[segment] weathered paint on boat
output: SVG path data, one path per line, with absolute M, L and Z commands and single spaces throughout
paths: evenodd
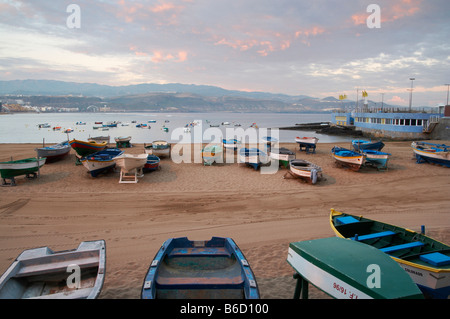
M 414 141 L 416 142 L 412 142 L 411 146 L 416 157 L 417 163 L 425 163 L 423 162 L 438 164 L 446 167 L 450 167 L 450 147 L 444 144 L 440 144 L 424 142 L 418 142 Z
M 5 162 L 0 162 L 0 174 L 3 179 L 9 179 L 13 178 L 17 176 L 36 173 L 46 162 L 46 158 L 28 158 L 26 159 L 9 161 Z
M 114 159 L 114 157 L 121 155 L 123 152 L 122 150 L 114 148 L 106 149 L 86 156 L 80 159 L 81 162 L 86 168 L 88 170 L 92 177 L 96 177 L 100 174 L 112 169 L 116 166 Z
M 36 149 L 38 158 L 39 157 L 45 157 L 47 158 L 46 163 L 52 163 L 56 161 L 60 160 L 66 156 L 70 153 L 71 146 L 69 145 L 68 141 L 66 141 L 57 144 L 45 147 L 39 148 Z
M 74 139 L 68 142 L 75 151 L 80 158 L 85 156 L 99 151 L 105 149 L 107 145 L 107 144 L 106 140 L 105 142 L 98 143 L 94 141 L 87 141 L 89 142 Z
M 336 162 L 336 163 L 349 168 L 354 171 L 358 171 L 364 163 L 365 159 L 364 155 L 344 148 L 336 147 L 336 146 L 332 148 L 333 159 L 334 158 Z

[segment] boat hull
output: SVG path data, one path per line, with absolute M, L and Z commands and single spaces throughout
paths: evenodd
M 160 162 L 160 158 L 155 155 L 149 154 L 148 153 L 147 160 L 147 161 L 144 166 L 143 169 L 144 172 L 149 172 L 157 170 L 159 167 Z
M 347 149 L 334 147 L 332 150 L 333 157 L 338 165 L 344 166 L 349 168 L 354 171 L 358 171 L 364 163 L 365 162 L 365 158 L 363 154 L 360 154 Z
M 280 166 L 283 165 L 284 167 L 288 167 L 291 160 L 295 159 L 295 153 L 289 150 L 284 148 L 279 148 L 281 149 L 271 149 L 270 152 L 270 157 L 275 160 L 278 160 Z
M 88 170 L 92 177 L 96 177 L 101 174 L 113 169 L 117 165 L 113 158 L 120 155 L 124 152 L 118 149 L 105 149 L 82 158 L 80 161 L 86 168 Z
M 39 148 L 36 149 L 38 158 L 39 157 L 45 157 L 47 158 L 46 163 L 52 163 L 62 159 L 68 155 L 70 153 L 71 147 L 68 142 L 64 142 L 62 143 L 56 144 L 51 146 Z
M 105 273 L 106 261 L 106 246 L 103 240 L 97 241 L 89 241 L 80 243 L 77 249 L 58 252 L 54 252 L 49 247 L 44 247 L 26 250 L 21 254 L 18 257 L 0 278 L 0 299 L 94 299 L 98 297 L 103 286 Z M 79 287 L 75 287 L 70 274 L 78 272 L 80 276 L 78 283 Z M 66 283 L 60 286 L 60 282 Z M 59 282 L 54 280 L 59 278 Z
M 289 245 L 287 261 L 297 272 L 301 276 L 301 280 L 306 280 L 329 295 L 337 299 L 423 299 L 423 295 L 408 275 L 390 258 L 375 248 L 361 243 L 334 237 L 293 243 Z M 370 286 L 369 275 L 372 271 L 368 271 L 369 267 L 374 264 L 382 270 L 379 285 L 375 287 Z
M 363 150 L 362 153 L 364 154 L 365 158 L 365 165 L 370 165 L 374 166 L 378 169 L 386 169 L 387 167 L 388 161 L 391 154 L 383 152 L 372 150 Z
M 373 142 L 365 140 L 352 140 L 352 146 L 356 152 L 357 151 L 370 150 L 381 151 L 385 145 L 382 141 Z
M 214 237 L 207 241 L 191 241 L 184 237 L 182 238 L 172 238 L 163 243 L 152 262 L 145 277 L 141 292 L 141 299 L 223 299 L 259 299 L 259 292 L 254 275 L 246 259 L 234 241 L 230 238 Z
M 105 149 L 107 145 L 107 142 L 104 142 L 98 143 L 94 141 L 87 141 L 89 142 L 77 140 L 73 139 L 75 140 L 68 141 L 71 146 L 76 152 L 78 156 L 79 157 L 83 157 Z
M 122 154 L 119 156 L 117 156 L 113 159 L 117 165 L 121 168 L 123 172 L 128 173 L 130 173 L 137 169 L 140 169 L 144 167 L 144 166 L 147 162 L 148 154 L 130 155 L 132 154 Z
M 333 230 L 338 237 L 353 239 L 375 247 L 383 251 L 399 264 L 410 276 L 423 292 L 427 296 L 433 298 L 442 298 L 447 299 L 450 295 L 450 247 L 424 235 L 411 230 L 366 218 L 349 214 L 338 212 L 332 209 L 330 216 L 330 224 Z M 425 259 L 429 254 L 438 252 L 444 258 L 448 259 L 448 264 L 439 265 L 434 265 Z M 404 244 L 403 249 L 393 250 Z M 355 233 L 359 234 L 355 239 Z M 410 247 L 407 245 L 416 245 Z
M 310 162 L 304 160 L 294 159 L 289 162 L 290 172 L 295 176 L 306 180 L 312 183 L 312 184 L 316 184 L 322 177 L 322 169 L 318 166 Z
M 223 150 L 221 147 L 217 146 L 206 146 L 202 151 L 202 156 L 204 165 L 212 165 L 214 162 L 221 163 L 223 162 Z
M 268 162 L 268 158 L 266 154 L 258 149 L 254 148 L 249 149 L 245 148 L 242 148 L 239 153 L 239 163 L 240 163 L 246 164 L 252 167 L 256 170 L 262 165 Z
M 446 167 L 450 167 L 450 148 L 449 146 L 437 144 L 420 142 L 413 142 L 411 145 L 417 161 L 417 163 L 429 163 L 441 165 Z
M 170 155 L 171 150 L 171 146 L 168 142 L 164 141 L 153 141 L 151 146 L 147 146 L 145 149 L 147 154 L 152 154 L 161 158 L 162 157 L 169 157 Z
M 14 161 L 4 162 L 0 162 L 0 174 L 3 179 L 10 179 L 18 176 L 36 173 L 46 162 L 46 158 L 29 158 L 27 159 Z

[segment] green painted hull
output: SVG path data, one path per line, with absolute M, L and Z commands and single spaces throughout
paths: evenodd
M 27 158 L 29 159 L 18 160 L 16 161 L 0 162 L 0 174 L 2 178 L 6 179 L 10 179 L 18 176 L 35 173 L 45 164 L 46 158 L 39 158 L 39 162 L 37 158 Z
M 287 261 L 296 271 L 304 279 L 331 296 L 338 299 L 424 299 L 418 287 L 399 265 L 388 256 L 375 248 L 358 242 L 336 237 L 290 243 Z

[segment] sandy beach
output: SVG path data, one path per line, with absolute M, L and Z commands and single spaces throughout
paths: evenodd
M 140 299 L 141 286 L 149 265 L 160 246 L 168 238 L 186 236 L 190 239 L 205 240 L 215 236 L 232 237 L 239 246 L 247 258 L 255 274 L 262 298 L 291 299 L 295 288 L 294 271 L 286 261 L 288 245 L 292 242 L 334 236 L 328 221 L 331 208 L 348 213 L 361 215 L 418 231 L 424 224 L 428 235 L 445 243 L 450 244 L 449 191 L 450 169 L 441 166 L 416 163 L 409 142 L 387 142 L 384 151 L 392 154 L 386 172 L 367 167 L 355 172 L 336 166 L 329 150 L 336 144 L 318 144 L 315 155 L 300 152 L 296 143 L 288 143 L 280 145 L 296 151 L 296 157 L 306 159 L 322 167 L 324 179 L 315 185 L 293 178 L 282 178 L 288 170 L 281 168 L 274 174 L 262 174 L 252 168 L 235 163 L 206 166 L 200 163 L 176 163 L 167 158 L 161 160 L 160 169 L 146 174 L 135 184 L 119 184 L 119 170 L 96 178 L 91 177 L 83 165 L 75 165 L 75 153 L 72 149 L 70 155 L 61 161 L 44 165 L 38 179 L 28 180 L 23 176 L 16 178 L 17 187 L 0 187 L 0 270 L 2 274 L 23 250 L 47 245 L 55 251 L 76 248 L 81 241 L 105 239 L 107 254 L 106 277 L 100 298 Z M 0 161 L 36 156 L 35 148 L 41 144 L 0 144 Z M 142 143 L 123 150 L 127 153 L 137 154 L 145 152 Z M 311 287 L 310 298 L 329 298 Z M 349 147 L 349 143 L 337 143 L 338 146 Z M 449 140 L 436 142 L 449 144 Z

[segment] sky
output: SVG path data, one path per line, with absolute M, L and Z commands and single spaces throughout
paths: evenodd
M 310 96 L 320 98 L 345 94 L 352 101 L 364 90 L 368 93 L 368 99 L 407 107 L 410 102 L 410 89 L 413 84 L 412 107 L 446 105 L 448 85 L 450 81 L 450 1 L 446 0 L 230 0 L 84 0 L 80 1 L 72 0 L 0 0 L 0 80 L 44 79 L 118 86 L 145 83 L 176 83 L 218 86 L 230 90 L 255 91 Z

